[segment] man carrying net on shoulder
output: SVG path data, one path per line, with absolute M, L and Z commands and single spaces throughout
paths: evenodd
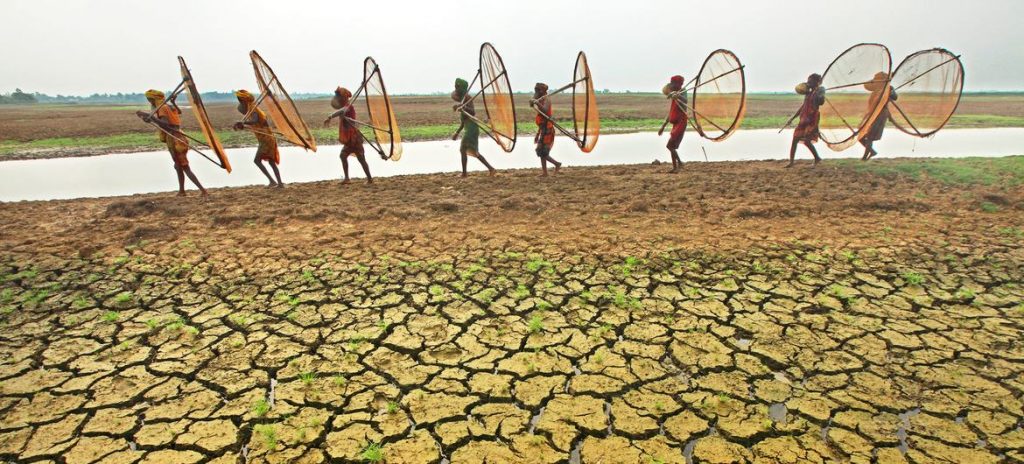
M 530 103 L 532 107 L 534 105 L 539 112 L 534 119 L 538 129 L 535 139 L 536 149 L 536 154 L 540 158 L 544 177 L 548 176 L 547 165 L 550 161 L 554 166 L 554 173 L 558 174 L 562 164 L 551 157 L 550 154 L 553 144 L 555 135 L 555 128 L 552 119 L 553 112 L 552 105 L 548 96 L 548 86 L 542 82 L 535 85 L 535 91 L 534 96 Z
M 234 93 L 239 102 L 237 109 L 242 115 L 248 115 L 243 121 L 235 122 L 234 130 L 243 130 L 248 127 L 255 136 L 258 142 L 258 148 L 253 162 L 267 178 L 271 187 L 283 187 L 279 170 L 277 165 L 281 162 L 277 142 L 264 112 L 255 106 L 255 97 L 249 92 L 245 90 L 239 90 Z M 263 165 L 264 160 L 268 163 L 273 171 L 276 181 Z
M 886 125 L 890 118 L 889 101 L 895 101 L 899 98 L 890 84 L 888 100 L 882 103 L 882 107 L 879 114 L 870 127 L 867 133 L 859 142 L 865 147 L 865 151 L 862 157 L 862 161 L 866 161 L 878 155 L 878 153 L 873 146 L 874 142 L 881 140 Z M 876 108 L 883 96 L 885 88 L 889 81 L 889 77 L 887 73 L 879 72 L 874 76 L 872 81 L 864 84 L 865 89 L 871 92 L 868 105 L 869 111 Z
M 190 168 L 187 156 L 189 148 L 188 140 L 181 130 L 181 121 L 180 117 L 181 111 L 174 100 L 164 103 L 165 95 L 162 91 L 151 89 L 145 92 L 145 97 L 155 111 L 152 115 L 144 111 L 137 111 L 136 115 L 145 122 L 157 125 L 161 129 L 158 133 L 161 142 L 165 142 L 174 163 L 179 185 L 179 191 L 178 196 L 185 196 L 184 181 L 186 176 L 197 186 L 203 197 L 207 197 L 208 193 L 198 180 Z
M 669 141 L 666 146 L 670 153 L 673 166 L 671 173 L 677 173 L 682 167 L 682 162 L 678 152 L 680 146 L 688 123 L 688 116 L 685 108 L 687 105 L 687 94 L 681 90 L 685 82 L 682 75 L 671 76 L 670 82 L 662 88 L 662 93 L 671 100 L 669 113 L 667 122 L 672 124 Z M 664 130 L 664 124 L 657 135 L 661 136 Z
M 796 92 L 804 96 L 804 101 L 798 113 L 799 117 L 799 122 L 794 132 L 789 155 L 789 161 L 786 168 L 794 166 L 795 153 L 798 145 L 802 144 L 808 148 L 814 157 L 814 165 L 818 164 L 821 160 L 813 144 L 819 140 L 820 107 L 825 103 L 825 89 L 821 86 L 822 78 L 819 74 L 811 74 L 805 83 L 797 84 Z
M 468 100 L 468 89 L 469 83 L 463 79 L 457 78 L 455 82 L 455 88 L 451 95 L 452 99 L 457 102 L 452 109 L 460 112 L 460 126 L 453 136 L 452 140 L 458 139 L 460 133 L 463 133 L 460 148 L 462 171 L 461 177 L 468 177 L 467 171 L 468 157 L 473 156 L 482 162 L 487 168 L 491 177 L 497 172 L 479 152 L 479 128 L 473 117 L 476 113 L 472 102 Z
M 324 122 L 324 126 L 328 125 L 333 118 L 339 117 L 339 141 L 342 145 L 340 157 L 343 166 L 344 176 L 343 184 L 350 184 L 348 157 L 355 156 L 362 167 L 367 179 L 367 184 L 372 184 L 373 180 L 365 156 L 363 143 L 364 137 L 354 122 L 356 118 L 356 111 L 350 103 L 352 93 L 344 87 L 338 87 L 331 101 L 332 108 L 338 110 L 330 115 Z

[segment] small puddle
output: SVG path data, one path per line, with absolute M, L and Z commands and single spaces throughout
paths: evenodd
M 571 464 L 581 464 L 581 450 L 583 442 L 583 439 L 579 439 L 573 446 L 570 453 L 569 462 Z
M 823 427 L 821 433 L 821 437 L 823 441 L 828 442 L 828 434 L 830 430 L 833 421 L 832 417 L 830 417 L 827 422 L 825 427 Z
M 788 409 L 785 403 L 773 403 L 769 408 L 769 415 L 774 422 L 784 425 L 787 424 L 788 416 Z
M 683 451 L 683 453 L 686 464 L 694 464 L 693 456 L 694 450 L 696 445 L 699 440 L 707 437 L 715 435 L 717 433 L 715 427 L 712 426 L 706 434 L 700 437 L 692 439 L 685 444 Z
M 606 430 L 608 438 L 614 434 L 613 428 L 612 405 L 610 401 L 605 401 L 604 406 L 604 411 L 606 415 L 607 428 Z
M 537 426 L 543 414 L 545 407 L 540 407 L 537 413 L 531 417 L 529 422 L 528 433 L 530 434 L 534 434 Z
M 902 422 L 897 431 L 897 437 L 899 440 L 899 445 L 898 447 L 902 454 L 906 454 L 910 448 L 907 440 L 908 436 L 908 431 L 910 427 L 910 419 L 921 412 L 921 408 L 915 408 L 902 413 L 898 416 Z

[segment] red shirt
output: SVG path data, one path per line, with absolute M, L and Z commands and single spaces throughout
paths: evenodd
M 343 117 L 339 118 L 339 142 L 345 144 L 361 142 L 361 133 L 356 125 L 348 120 L 349 119 L 356 120 L 356 112 L 353 106 L 349 106 L 345 112 Z
M 686 99 L 685 94 L 676 99 L 672 99 L 670 103 L 670 109 L 668 118 L 670 123 L 674 125 L 687 122 L 688 117 L 687 113 L 678 102 L 686 103 Z

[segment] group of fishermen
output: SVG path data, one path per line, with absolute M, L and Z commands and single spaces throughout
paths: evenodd
M 162 129 L 159 133 L 161 141 L 166 143 L 172 158 L 179 182 L 179 196 L 185 196 L 184 180 L 187 176 L 206 197 L 207 192 L 189 167 L 187 139 L 181 131 L 180 109 L 173 100 L 166 102 L 164 92 L 150 89 L 144 94 L 155 112 L 138 111 L 137 115 L 148 123 L 154 123 Z M 245 89 L 234 92 L 238 102 L 237 109 L 244 117 L 233 126 L 235 130 L 251 130 L 259 143 L 254 162 L 268 179 L 270 187 L 284 187 L 279 171 L 280 155 L 277 142 L 266 115 L 256 104 L 256 97 Z M 342 146 L 340 156 L 344 173 L 343 185 L 350 183 L 348 157 L 354 156 L 362 167 L 368 183 L 373 182 L 363 146 L 364 137 L 355 123 L 358 114 L 351 103 L 352 92 L 343 87 L 337 87 L 330 105 L 335 109 L 323 122 L 325 127 L 338 117 L 338 140 Z M 825 103 L 825 91 L 820 74 L 811 74 L 804 83 L 797 85 L 796 91 L 805 97 L 798 112 L 799 122 L 794 132 L 787 167 L 793 167 L 798 145 L 805 145 L 814 157 L 814 166 L 822 160 L 813 144 L 819 140 L 820 107 Z M 466 177 L 469 156 L 478 159 L 493 177 L 497 171 L 479 151 L 479 130 L 467 80 L 458 78 L 450 97 L 456 102 L 452 109 L 461 112 L 461 124 L 452 139 L 456 140 L 462 134 L 460 148 L 462 177 Z M 555 134 L 552 105 L 548 95 L 548 85 L 537 82 L 530 103 L 537 113 L 535 120 L 538 129 L 534 140 L 536 154 L 541 162 L 542 176 L 548 176 L 548 163 L 558 172 L 563 164 L 551 157 Z M 671 101 L 666 125 L 671 124 L 670 136 L 666 146 L 671 156 L 673 173 L 679 172 L 683 164 L 678 152 L 688 123 L 688 105 L 683 76 L 675 75 L 661 91 Z M 872 143 L 880 139 L 889 116 L 886 104 L 860 143 L 866 148 L 862 160 L 867 160 L 877 155 Z M 864 87 L 871 92 L 869 107 L 873 108 L 883 96 L 888 80 L 885 73 L 880 73 Z M 895 91 L 890 87 L 889 99 L 896 100 Z M 274 171 L 272 177 L 264 162 Z

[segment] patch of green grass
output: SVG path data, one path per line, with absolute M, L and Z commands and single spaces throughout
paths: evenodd
M 1014 186 L 1024 184 L 1024 156 L 1011 156 L 1013 157 L 903 160 L 864 163 L 857 160 L 837 160 L 837 165 L 860 172 L 868 172 L 884 176 L 905 176 L 915 180 L 927 177 L 946 184 L 957 185 L 1001 185 Z
M 919 286 L 924 283 L 924 278 L 921 274 L 914 272 L 904 272 L 901 276 L 908 285 Z
M 1024 230 L 1017 227 L 1002 227 L 997 231 L 1001 234 L 1006 236 L 1020 238 L 1024 237 Z
M 551 269 L 551 263 L 547 261 L 540 257 L 532 257 L 525 265 L 526 269 L 530 272 L 537 272 L 543 269 Z
M 114 302 L 118 304 L 126 304 L 132 301 L 134 295 L 130 292 L 121 292 L 114 297 Z
M 254 427 L 254 431 L 260 436 L 264 446 L 271 451 L 275 451 L 278 443 L 276 431 L 275 427 L 273 425 L 263 424 L 258 424 Z
M 389 401 L 386 406 L 386 410 L 387 414 L 391 415 L 397 413 L 399 409 L 399 404 L 395 401 Z
M 271 408 L 270 404 L 264 399 L 256 400 L 251 409 L 252 414 L 257 417 L 261 418 L 266 416 L 269 412 Z
M 299 374 L 299 378 L 302 383 L 307 387 L 311 386 L 315 382 L 317 378 L 317 373 L 308 371 L 307 372 L 303 372 Z
M 518 300 L 522 300 L 526 298 L 530 295 L 530 291 L 525 284 L 519 284 L 516 288 L 511 295 L 513 299 Z
M 980 208 L 983 212 L 990 213 L 995 213 L 1000 211 L 1001 207 L 994 203 L 985 201 L 980 204 Z
M 361 453 L 361 458 L 364 462 L 379 463 L 384 461 L 384 452 L 382 446 L 378 443 L 369 443 L 363 450 Z
M 528 323 L 528 329 L 529 333 L 534 334 L 538 333 L 544 330 L 544 326 L 543 319 L 542 315 L 538 314 L 534 314 L 530 319 Z
M 115 311 L 106 311 L 102 316 L 102 320 L 106 322 L 116 322 L 119 318 L 119 313 Z

